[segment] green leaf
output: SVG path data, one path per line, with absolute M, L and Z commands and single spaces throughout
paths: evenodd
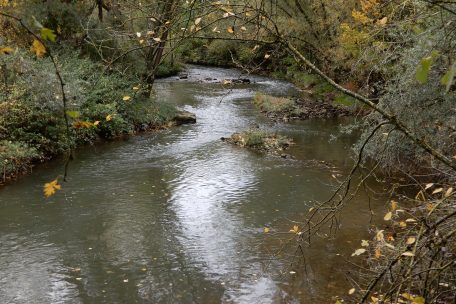
M 420 64 L 416 73 L 416 78 L 419 82 L 423 84 L 427 82 L 428 78 L 428 75 L 433 62 L 433 59 L 430 55 L 429 57 L 423 58 L 420 63 Z
M 449 69 L 447 73 L 442 77 L 441 82 L 442 85 L 446 86 L 446 92 L 450 92 L 449 91 L 454 81 L 454 79 L 456 72 L 456 63 L 454 63 Z
M 438 51 L 433 51 L 431 55 L 431 56 L 423 58 L 421 61 L 416 73 L 416 78 L 419 82 L 423 84 L 427 82 L 429 73 L 431 68 L 434 61 L 439 55 Z
M 80 117 L 80 112 L 76 111 L 66 111 L 67 116 L 71 118 L 75 119 Z
M 40 29 L 41 37 L 41 38 L 45 40 L 52 41 L 50 42 L 55 42 L 56 38 L 56 35 L 55 35 L 53 30 L 44 27 Z

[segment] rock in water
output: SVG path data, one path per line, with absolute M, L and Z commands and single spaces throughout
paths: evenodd
M 176 116 L 174 119 L 175 124 L 178 125 L 188 124 L 192 124 L 196 123 L 196 115 L 193 113 L 186 111 L 180 111 Z

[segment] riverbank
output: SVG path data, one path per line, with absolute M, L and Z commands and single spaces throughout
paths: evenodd
M 14 53 L 3 56 L 5 63 L 2 67 L 5 79 L 0 86 L 0 184 L 29 172 L 35 164 L 45 162 L 78 146 L 138 133 L 157 130 L 195 121 L 195 117 L 153 97 L 143 97 L 140 81 L 137 77 L 116 72 L 104 72 L 104 67 L 98 63 L 83 57 L 77 52 L 63 48 L 56 55 L 60 63 L 59 68 L 65 83 L 65 90 L 67 101 L 65 117 L 59 85 L 55 78 L 54 68 L 49 60 L 37 60 L 29 53 L 19 50 Z M 161 77 L 177 73 L 182 68 L 176 65 L 174 70 L 166 66 L 160 73 Z

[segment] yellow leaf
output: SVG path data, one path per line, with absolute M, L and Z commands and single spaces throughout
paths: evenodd
M 378 259 L 382 256 L 381 251 L 381 249 L 380 248 L 376 248 L 375 251 L 375 258 Z
M 267 59 L 268 59 L 272 56 L 269 54 L 265 54 L 264 58 Z
M 247 31 L 247 28 L 244 26 L 243 25 L 240 29 L 242 30 L 240 31 Z
M 194 23 L 196 24 L 194 25 L 197 25 L 201 22 L 202 18 L 197 18 Z
M 366 252 L 366 249 L 362 248 L 356 250 L 355 251 L 351 256 L 358 256 Z
M 139 90 L 141 88 L 139 86 L 135 86 L 134 88 L 133 86 L 133 90 Z
M 348 292 L 349 295 L 351 295 L 355 293 L 356 289 L 355 288 L 351 288 Z
M 432 194 L 436 194 L 442 192 L 443 190 L 443 188 L 439 188 L 435 189 L 432 193 Z
M 387 23 L 388 22 L 388 18 L 386 17 L 383 18 L 379 20 L 378 21 L 377 23 L 382 26 L 385 26 Z
M 124 96 L 123 99 L 123 101 L 128 101 L 132 98 L 129 96 Z
M 107 120 L 105 121 L 111 121 L 112 119 L 112 115 L 110 114 L 108 115 L 107 115 L 105 119 Z
M 451 186 L 446 192 L 444 196 L 446 198 L 450 196 L 453 192 L 453 188 Z
M 297 233 L 299 232 L 299 226 L 295 225 L 294 224 L 293 229 L 290 230 L 290 232 Z
M 409 237 L 406 242 L 407 245 L 411 245 L 415 243 L 416 239 L 415 237 Z
M 46 48 L 39 40 L 35 39 L 34 40 L 30 49 L 30 51 L 34 53 L 37 57 L 42 58 L 47 53 Z
M 95 121 L 93 124 L 94 126 L 98 126 L 100 123 L 100 121 Z
M 0 47 L 0 55 L 8 55 L 14 52 L 14 49 L 9 47 Z
M 368 247 L 369 245 L 369 241 L 367 240 L 362 240 L 361 245 L 363 247 Z
M 234 28 L 235 27 L 231 26 L 227 28 L 228 33 L 234 34 L 235 32 Z
M 426 183 L 425 190 L 426 190 L 430 188 L 435 184 L 433 183 L 428 183 L 427 185 Z
M 394 211 L 397 209 L 398 203 L 396 201 L 392 200 L 391 201 L 391 210 Z
M 270 230 L 270 228 L 266 227 L 264 229 L 264 233 L 268 233 Z
M 385 214 L 384 219 L 386 221 L 387 221 L 391 220 L 392 216 L 392 212 L 389 212 Z
M 401 221 L 400 220 L 399 225 L 401 228 L 406 228 L 407 227 L 407 223 L 405 221 Z
M 402 253 L 402 256 L 413 257 L 414 255 L 414 253 L 409 251 Z
M 161 42 L 161 38 L 157 37 L 152 39 L 157 42 Z
M 383 231 L 385 230 L 381 230 L 377 232 L 376 237 L 377 241 L 382 241 L 384 240 L 384 236 Z
M 58 184 L 58 179 L 56 179 L 46 184 L 45 183 L 43 190 L 45 197 L 47 197 L 47 198 L 55 194 L 57 190 L 60 190 L 62 185 Z

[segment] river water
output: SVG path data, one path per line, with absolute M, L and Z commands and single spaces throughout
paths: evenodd
M 81 148 L 70 166 L 69 181 L 57 195 L 45 201 L 42 194 L 42 185 L 62 173 L 63 161 L 54 161 L 36 168 L 32 174 L 0 189 L 0 303 L 330 303 L 333 295 L 346 295 L 352 285 L 348 279 L 353 268 L 345 260 L 368 234 L 370 215 L 367 196 L 361 192 L 345 210 L 336 239 L 316 239 L 310 248 L 305 247 L 304 258 L 291 258 L 296 250 L 293 233 L 288 232 L 316 202 L 329 197 L 336 184 L 336 178 L 342 180 L 351 167 L 350 149 L 356 138 L 346 135 L 337 137 L 339 120 L 314 120 L 284 124 L 272 124 L 252 107 L 252 98 L 257 91 L 282 96 L 297 94 L 294 87 L 287 83 L 251 75 L 252 83 L 229 88 L 218 83 L 200 82 L 204 78 L 222 79 L 239 77 L 239 71 L 191 66 L 188 80 L 165 79 L 156 83 L 157 99 L 174 104 L 197 115 L 197 124 Z M 287 159 L 259 154 L 224 143 L 219 139 L 257 124 L 294 138 L 296 144 L 289 152 L 292 158 Z

